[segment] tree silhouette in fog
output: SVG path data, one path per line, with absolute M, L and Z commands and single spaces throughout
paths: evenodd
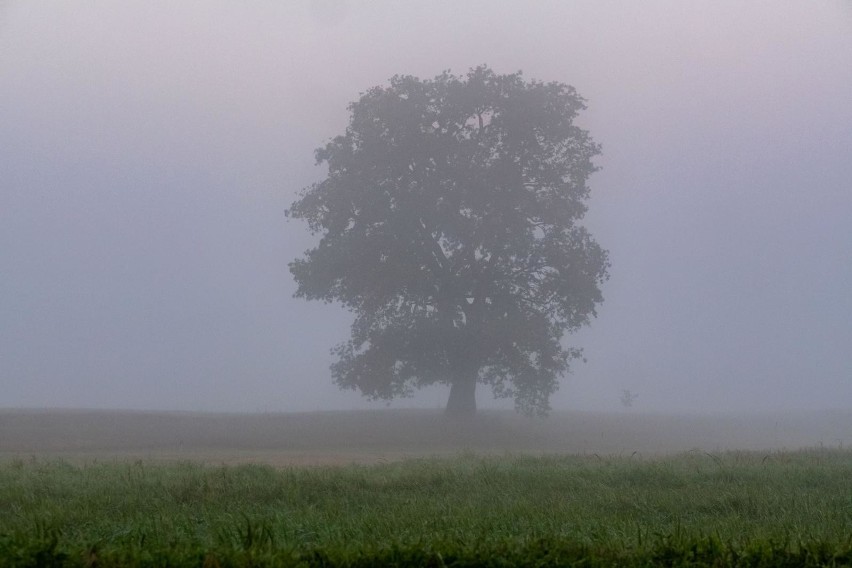
M 563 336 L 588 324 L 602 298 L 599 286 L 608 276 L 608 255 L 579 223 L 587 209 L 588 177 L 597 169 L 592 160 L 600 148 L 574 121 L 585 102 L 570 85 L 525 80 L 521 73 L 500 75 L 483 65 L 460 77 L 446 72 L 430 80 L 395 75 L 387 86 L 372 87 L 350 106 L 350 121 L 346 131 L 316 151 L 317 162 L 329 166 L 327 178 L 304 189 L 286 214 L 306 221 L 320 243 L 289 264 L 301 298 L 340 302 L 355 314 L 350 340 L 334 348 L 333 380 L 341 387 L 357 389 L 370 398 L 388 399 L 411 395 L 418 387 L 441 382 L 451 385 L 447 411 L 453 414 L 474 414 L 476 383 L 489 384 L 497 397 L 512 397 L 518 410 L 531 414 L 549 411 L 549 398 L 581 350 L 563 345 Z

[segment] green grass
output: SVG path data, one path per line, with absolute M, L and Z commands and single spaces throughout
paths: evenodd
M 852 565 L 852 451 L 813 450 L 788 453 L 693 453 L 651 460 L 587 457 L 521 457 L 485 458 L 468 455 L 448 460 L 415 460 L 372 466 L 278 469 L 262 466 L 213 467 L 190 464 L 95 463 L 80 467 L 61 462 L 17 461 L 0 466 L 0 565 L 250 565 L 254 564 L 397 565 L 557 565 L 581 560 L 591 565 L 716 564 L 723 565 Z

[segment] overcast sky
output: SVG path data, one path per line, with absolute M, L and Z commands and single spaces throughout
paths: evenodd
M 284 220 L 284 211 L 304 186 L 323 177 L 312 150 L 346 128 L 348 102 L 397 73 L 431 78 L 447 68 L 458 74 L 485 62 L 500 74 L 522 70 L 527 78 L 571 83 L 590 107 L 578 120 L 602 146 L 586 223 L 611 256 L 612 267 L 597 320 L 566 342 L 586 348 L 587 364 L 578 363 L 552 402 L 557 409 L 619 410 L 623 388 L 639 395 L 632 412 L 851 408 L 852 392 L 852 3 L 836 0 L 805 2 L 671 2 L 386 1 L 248 2 L 96 1 L 36 2 L 0 0 L 0 407 L 66 407 L 240 411 L 279 411 L 373 407 L 331 384 L 329 347 L 347 337 L 350 316 L 337 307 L 295 300 L 287 263 L 314 243 L 303 223 Z M 447 392 L 436 388 L 392 406 L 443 406 Z M 491 397 L 480 388 L 480 406 Z

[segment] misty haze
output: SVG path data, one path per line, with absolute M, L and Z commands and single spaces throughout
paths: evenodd
M 852 122 L 852 4 L 845 2 L 711 2 L 294 0 L 285 2 L 0 0 L 0 566 L 249 565 L 624 565 L 846 565 L 852 561 Z
M 575 362 L 551 398 L 553 410 L 621 411 L 624 389 L 639 395 L 629 411 L 677 413 L 848 409 L 852 406 L 851 241 L 848 221 L 852 216 L 849 86 L 852 82 L 852 10 L 841 2 L 802 6 L 654 3 L 632 6 L 583 3 L 522 7 L 520 3 L 436 3 L 428 7 L 326 1 L 261 6 L 133 3 L 119 5 L 0 3 L 0 169 L 0 383 L 3 407 L 268 412 L 385 407 L 332 384 L 329 348 L 348 339 L 351 316 L 338 306 L 299 301 L 287 264 L 316 243 L 303 224 L 283 219 L 299 191 L 327 175 L 312 150 L 346 130 L 349 102 L 398 73 L 430 80 L 447 68 L 459 76 L 486 62 L 498 75 L 522 71 L 524 79 L 570 84 L 587 102 L 575 121 L 601 145 L 583 223 L 608 252 L 611 265 L 596 319 L 562 343 L 582 349 L 586 362 Z M 449 393 L 445 385 L 391 402 L 392 407 L 442 408 Z M 477 390 L 479 407 L 512 407 L 511 401 L 492 401 L 487 386 Z
M 547 356 L 511 315 L 513 306 L 533 306 L 532 280 L 519 285 L 531 298 L 497 300 L 510 283 L 487 260 L 496 254 L 483 235 L 489 224 L 509 222 L 496 208 L 507 182 L 495 165 L 464 166 L 445 157 L 465 155 L 464 137 L 476 138 L 476 110 L 487 134 L 513 121 L 523 95 L 506 94 L 509 112 L 484 99 L 467 111 L 442 98 L 427 126 L 438 144 L 403 150 L 445 164 L 404 182 L 472 226 L 469 240 L 451 218 L 435 219 L 429 238 L 448 254 L 456 272 L 474 274 L 453 284 L 470 303 L 507 316 L 506 332 L 482 341 L 498 359 L 482 359 L 475 404 L 478 408 L 641 415 L 732 414 L 777 417 L 829 411 L 842 417 L 852 410 L 852 273 L 851 111 L 846 97 L 852 80 L 852 9 L 841 3 L 801 6 L 653 3 L 628 7 L 584 2 L 524 7 L 519 3 L 436 3 L 430 6 L 325 1 L 272 5 L 133 3 L 118 5 L 0 3 L 0 168 L 0 387 L 2 408 L 263 413 L 446 407 L 455 366 L 440 367 L 444 346 L 405 340 L 424 362 L 418 367 L 404 352 L 392 367 L 344 364 L 330 349 L 348 342 L 353 321 L 400 343 L 399 334 L 376 309 L 376 289 L 406 294 L 426 314 L 413 329 L 425 330 L 443 289 L 405 245 L 385 264 L 409 280 L 393 280 L 364 263 L 373 285 L 342 265 L 352 251 L 330 260 L 361 303 L 361 316 L 344 308 L 347 295 L 328 295 L 329 305 L 293 297 L 324 297 L 288 269 L 329 234 L 298 220 L 312 214 L 300 196 L 334 172 L 333 153 L 317 161 L 313 150 L 358 127 L 352 105 L 372 92 L 395 96 L 422 83 L 391 85 L 397 76 L 433 85 L 442 75 L 460 83 L 477 69 L 527 86 L 563 85 L 571 111 L 564 131 L 589 138 L 562 155 L 575 169 L 553 195 L 582 206 L 566 224 L 585 230 L 604 256 L 585 285 L 574 279 L 552 305 L 565 310 Z M 517 361 L 540 361 L 557 356 L 541 380 L 522 382 Z M 471 361 L 472 348 L 441 329 L 436 333 Z M 504 199 L 505 206 L 546 233 L 548 225 Z M 394 128 L 415 122 L 413 106 L 396 110 Z M 533 351 L 512 355 L 504 347 L 526 337 Z M 464 189 L 464 175 L 482 182 L 482 199 Z M 457 327 L 473 316 L 459 311 L 441 321 Z M 555 137 L 554 116 L 537 125 L 525 118 L 530 133 L 547 124 Z M 459 187 L 442 197 L 429 187 L 442 175 L 441 187 Z M 528 188 L 546 178 L 524 166 Z M 383 167 L 396 168 L 389 145 Z M 504 230 L 515 241 L 526 228 Z M 848 440 L 848 427 L 830 436 Z M 539 310 L 545 322 L 557 312 Z

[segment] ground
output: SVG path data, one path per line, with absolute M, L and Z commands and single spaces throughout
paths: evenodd
M 726 414 L 697 416 L 614 413 L 559 412 L 546 419 L 529 419 L 507 411 L 484 411 L 472 420 L 446 418 L 439 410 L 397 410 L 271 414 L 225 414 L 56 410 L 0 410 L 0 461 L 33 457 L 86 461 L 99 460 L 196 461 L 214 464 L 263 463 L 279 466 L 375 463 L 414 457 L 472 452 L 483 454 L 524 453 L 553 453 L 649 456 L 689 451 L 796 449 L 802 447 L 852 447 L 852 411 L 805 413 Z

